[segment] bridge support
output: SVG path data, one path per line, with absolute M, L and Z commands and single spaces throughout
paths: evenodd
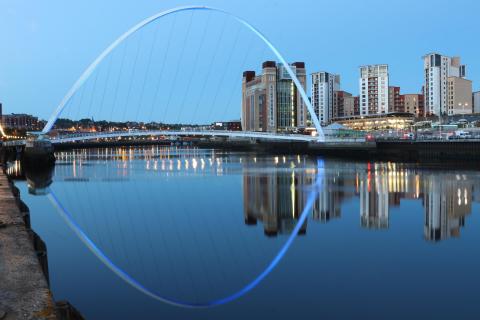
M 22 161 L 22 166 L 25 168 L 33 169 L 33 170 L 47 167 L 51 167 L 55 162 L 54 149 L 52 144 L 50 140 L 43 135 L 38 135 L 32 134 L 27 140 L 25 146 L 21 159 Z

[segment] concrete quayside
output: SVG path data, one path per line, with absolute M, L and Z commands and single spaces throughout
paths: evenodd
M 35 250 L 33 239 L 36 237 L 26 224 L 28 212 L 21 212 L 19 205 L 20 200 L 17 190 L 15 196 L 12 188 L 14 188 L 4 173 L 0 171 L 0 289 L 0 319 L 56 319 L 55 307 L 46 277 L 43 272 L 38 256 L 41 252 Z
M 49 279 L 47 247 L 40 237 L 30 227 L 30 211 L 20 198 L 20 193 L 7 176 L 4 171 L 0 169 L 0 320 L 27 319 L 40 319 L 79 320 L 83 319 L 80 313 L 66 301 L 55 302 L 49 287 Z M 48 180 L 43 177 L 49 168 L 43 168 L 29 174 L 25 172 L 25 178 L 33 181 L 42 180 Z

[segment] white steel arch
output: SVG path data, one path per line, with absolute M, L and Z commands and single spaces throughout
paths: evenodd
M 182 6 L 160 12 L 142 21 L 123 34 L 101 53 L 83 73 L 80 77 L 74 84 L 61 101 L 49 119 L 42 131 L 43 134 L 47 134 L 52 128 L 54 124 L 65 108 L 67 104 L 79 89 L 95 70 L 98 66 L 115 48 L 128 38 L 139 30 L 162 17 L 183 11 L 195 11 L 199 10 L 208 11 L 212 11 L 224 14 L 233 18 L 240 23 L 245 26 L 261 39 L 272 51 L 284 66 L 294 82 L 307 108 L 318 134 L 317 140 L 324 141 L 324 134 L 318 119 L 303 87 L 290 66 L 280 53 L 266 37 L 258 30 L 246 21 L 238 16 L 221 9 L 204 6 Z

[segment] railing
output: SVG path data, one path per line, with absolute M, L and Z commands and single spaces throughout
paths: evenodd
M 191 131 L 187 130 L 171 131 L 154 131 L 130 130 L 130 131 L 99 133 L 87 133 L 75 134 L 50 138 L 52 143 L 62 143 L 96 139 L 103 139 L 129 137 L 150 136 L 203 136 L 239 138 L 267 139 L 271 140 L 294 141 L 303 141 L 307 142 L 312 141 L 316 141 L 320 138 L 306 135 L 294 134 L 275 134 L 263 132 L 231 131 L 216 130 L 208 131 Z
M 10 141 L 6 141 L 2 142 L 2 146 L 7 147 L 9 147 L 22 146 L 26 144 L 26 140 L 12 140 Z
M 417 137 L 412 138 L 392 137 L 377 137 L 376 136 L 375 141 L 382 142 L 391 142 L 395 141 L 406 142 L 434 142 L 441 141 L 445 142 L 458 141 L 476 141 L 474 142 L 480 141 L 480 136 L 462 137 L 451 136 L 447 137 L 437 136 L 419 136 Z
M 114 139 L 132 137 L 155 137 L 175 137 L 182 136 L 205 137 L 225 137 L 235 139 L 258 139 L 269 140 L 288 141 L 330 143 L 360 143 L 365 142 L 365 138 L 357 136 L 348 136 L 326 135 L 324 141 L 320 141 L 318 137 L 307 135 L 283 133 L 252 132 L 244 131 L 230 131 L 218 130 L 204 131 L 182 130 L 173 131 L 161 130 L 132 130 L 128 131 L 103 132 L 81 133 L 76 133 L 49 138 L 52 144 L 67 143 L 72 142 L 101 139 Z M 16 140 L 14 141 L 8 141 L 3 143 L 4 146 L 19 146 L 27 144 L 25 140 Z

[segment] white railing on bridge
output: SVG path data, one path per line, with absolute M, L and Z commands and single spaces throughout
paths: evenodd
M 252 139 L 256 139 L 278 141 L 317 142 L 330 143 L 358 143 L 365 142 L 364 137 L 340 137 L 325 135 L 325 141 L 319 141 L 318 137 L 298 134 L 289 134 L 241 131 L 228 131 L 216 130 L 206 131 L 184 130 L 173 131 L 169 130 L 130 130 L 128 131 L 102 132 L 82 133 L 76 133 L 54 137 L 51 137 L 50 140 L 53 144 L 68 143 L 80 141 L 96 140 L 101 139 L 115 139 L 129 137 L 139 137 L 146 136 L 151 137 L 155 136 L 174 137 L 184 136 L 193 137 L 219 137 Z M 17 140 L 13 141 L 7 141 L 2 144 L 7 147 L 23 146 L 27 142 L 24 140 Z
M 2 146 L 6 147 L 10 147 L 23 146 L 26 144 L 26 140 L 9 140 L 11 141 L 6 141 L 2 142 Z
M 318 137 L 296 134 L 277 134 L 262 132 L 234 131 L 230 131 L 214 130 L 208 131 L 180 130 L 176 131 L 166 130 L 150 130 L 146 131 L 142 130 L 131 130 L 129 131 L 122 131 L 94 133 L 86 133 L 76 134 L 54 137 L 51 140 L 52 143 L 64 143 L 88 140 L 101 139 L 107 139 L 127 137 L 154 136 L 204 136 L 219 137 L 242 138 L 262 139 L 288 141 L 301 141 L 306 142 L 313 141 L 317 141 Z

